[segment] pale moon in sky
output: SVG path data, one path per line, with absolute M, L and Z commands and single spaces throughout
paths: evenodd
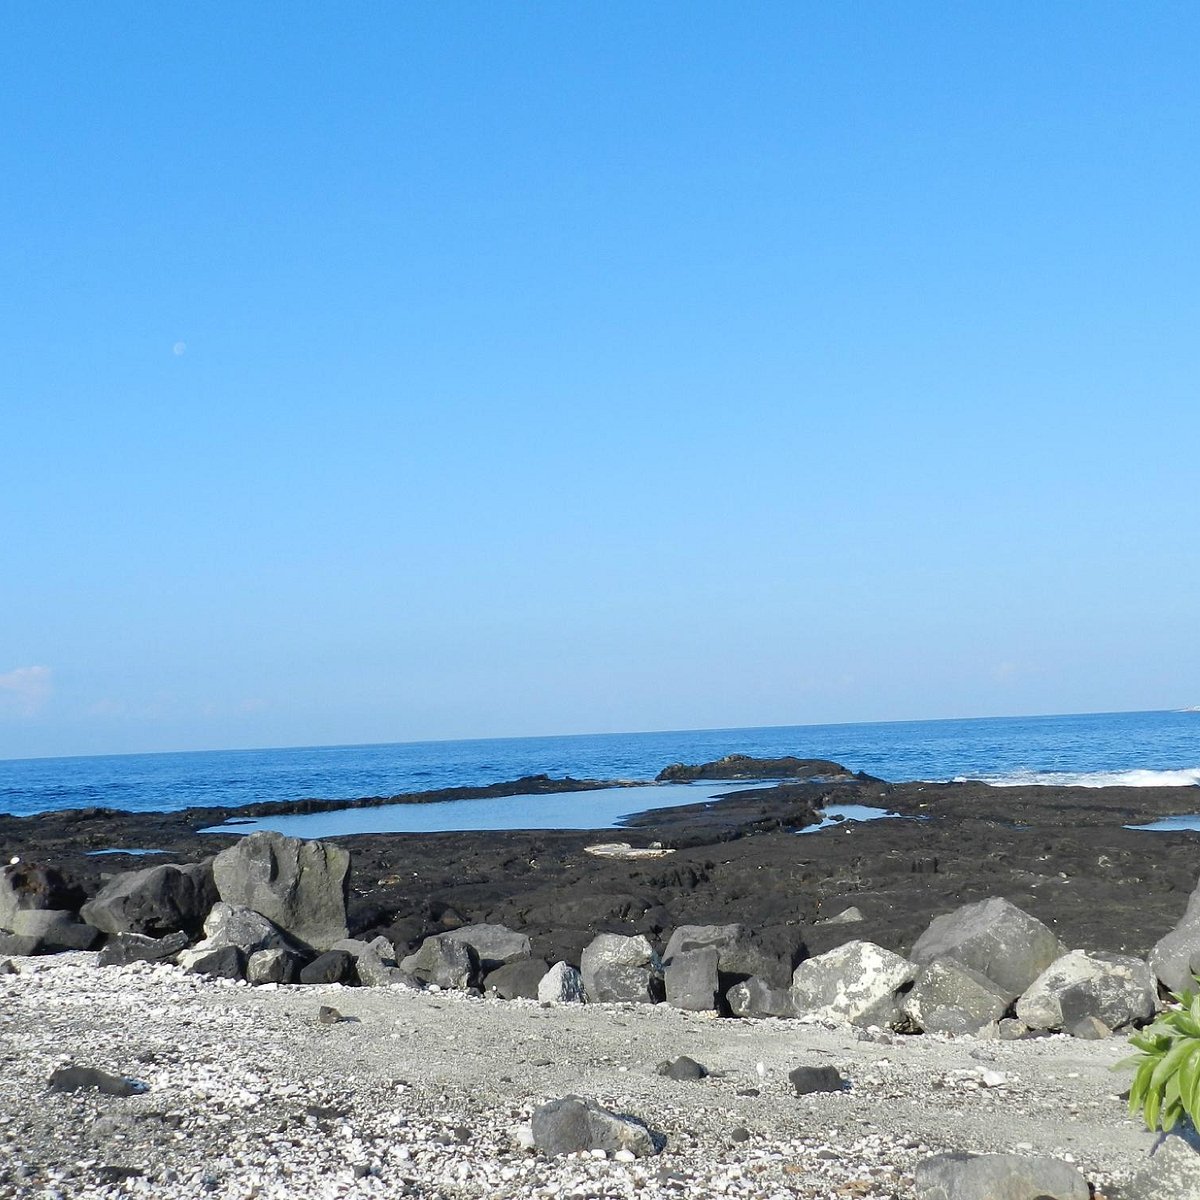
M 186 350 L 186 343 L 182 341 L 177 341 L 172 348 L 172 353 L 177 357 L 182 356 Z

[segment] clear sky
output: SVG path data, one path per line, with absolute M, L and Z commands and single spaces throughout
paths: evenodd
M 0 7 L 0 495 L 0 757 L 1168 707 L 1200 702 L 1200 518 L 1195 460 L 1200 431 L 1200 10 L 1193 3 L 984 3 L 94 4 Z

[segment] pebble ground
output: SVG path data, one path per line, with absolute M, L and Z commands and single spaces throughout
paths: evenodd
M 1051 1154 L 1076 1164 L 1101 1196 L 1115 1193 L 1153 1145 L 1153 1138 L 1127 1117 L 1120 1098 L 1128 1077 L 1109 1068 L 1127 1052 L 1122 1039 L 1087 1043 L 1060 1037 L 1019 1043 L 923 1036 L 867 1039 L 853 1031 L 791 1021 L 733 1021 L 656 1006 L 543 1006 L 445 993 L 330 987 L 253 987 L 192 977 L 169 965 L 98 968 L 92 954 L 14 960 L 19 973 L 0 976 L 0 1197 L 95 1200 L 122 1197 L 213 1197 L 219 1200 L 413 1196 L 429 1200 L 729 1198 L 839 1200 L 912 1200 L 914 1164 L 932 1153 L 959 1150 Z M 529 1119 L 537 1103 L 575 1093 L 642 1120 L 666 1141 L 661 1154 L 631 1162 L 593 1155 L 549 1160 L 529 1150 Z M 126 1098 L 48 1089 L 50 1073 L 68 1062 L 138 1079 L 146 1091 Z M 851 1083 L 845 1092 L 797 1097 L 786 1076 L 803 1064 L 836 1066 Z M 701 1082 L 675 1082 L 656 1073 L 659 1062 L 684 1053 L 713 1072 Z M 320 1006 L 335 1007 L 347 1020 L 321 1024 Z

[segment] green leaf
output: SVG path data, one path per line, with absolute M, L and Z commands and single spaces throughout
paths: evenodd
M 1195 1043 L 1189 1039 L 1184 1039 L 1175 1042 L 1160 1060 L 1154 1070 L 1149 1084 L 1152 1089 L 1163 1089 L 1168 1081 L 1179 1069 L 1183 1062 L 1195 1049 Z
M 1194 1125 L 1200 1124 L 1200 1043 L 1198 1043 L 1195 1052 L 1181 1070 L 1181 1099 L 1186 1110 Z
M 1142 1111 L 1149 1088 L 1150 1080 L 1157 1061 L 1152 1058 L 1147 1058 L 1138 1069 L 1131 1084 L 1129 1100 L 1129 1110 L 1131 1114 Z
M 1143 1110 L 1143 1115 L 1147 1128 L 1152 1131 L 1158 1127 L 1158 1120 L 1161 1101 L 1161 1092 L 1154 1088 L 1150 1088 L 1146 1095 Z

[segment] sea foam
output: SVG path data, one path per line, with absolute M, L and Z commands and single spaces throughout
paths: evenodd
M 1200 767 L 1167 770 L 1137 769 L 1117 771 L 1071 772 L 1023 770 L 996 776 L 981 776 L 982 781 L 999 787 L 1034 786 L 1069 786 L 1095 788 L 1108 787 L 1169 787 L 1200 786 Z M 960 776 L 954 781 L 963 782 L 967 777 Z

